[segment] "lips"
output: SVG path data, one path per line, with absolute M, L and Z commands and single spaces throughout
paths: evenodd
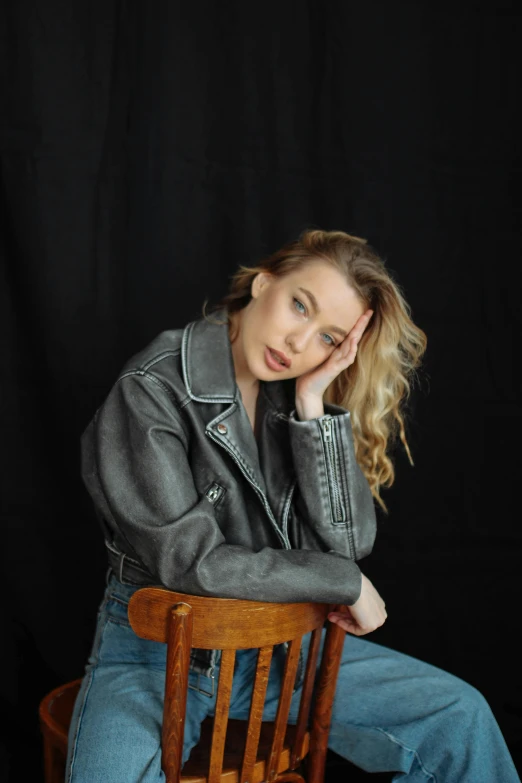
M 267 346 L 265 350 L 265 361 L 271 369 L 280 371 L 289 368 L 291 365 L 291 360 L 283 353 Z

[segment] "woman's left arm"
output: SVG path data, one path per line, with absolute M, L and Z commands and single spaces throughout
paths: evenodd
M 376 534 L 376 519 L 373 498 L 366 478 L 356 460 L 349 412 L 337 406 L 326 404 L 323 416 L 302 422 L 291 416 L 289 424 L 290 440 L 298 488 L 295 510 L 298 517 L 294 522 L 306 525 L 307 530 L 294 531 L 301 539 L 300 546 L 307 548 L 308 542 L 314 549 L 318 545 L 326 551 L 335 551 L 357 561 L 371 552 Z
M 296 379 L 296 415 L 290 418 L 290 439 L 299 492 L 296 507 L 298 515 L 308 528 L 312 537 L 320 546 L 357 560 L 370 553 L 376 536 L 376 520 L 373 499 L 367 480 L 357 462 L 354 447 L 350 413 L 339 406 L 323 403 L 324 392 L 336 376 L 355 361 L 358 343 L 373 313 L 369 310 L 360 317 L 348 336 L 321 366 Z M 302 545 L 306 546 L 306 531 L 301 531 Z

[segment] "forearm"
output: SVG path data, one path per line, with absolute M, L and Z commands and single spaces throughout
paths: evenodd
M 297 508 L 302 525 L 306 525 L 325 551 L 333 550 L 356 560 L 369 554 L 373 545 L 376 529 L 375 511 L 371 492 L 365 477 L 356 461 L 349 412 L 338 406 L 326 405 L 326 409 L 312 411 L 310 407 L 302 409 L 304 414 L 314 412 L 322 414 L 312 419 L 290 418 L 290 438 L 300 497 Z M 307 538 L 305 530 L 302 537 Z
M 153 551 L 147 552 L 149 568 L 156 568 L 161 583 L 172 589 L 192 594 L 238 598 L 263 601 L 290 602 L 316 601 L 330 603 L 353 604 L 360 597 L 361 583 L 361 573 L 356 563 L 337 554 L 303 550 L 283 550 L 268 548 L 254 552 L 243 547 L 222 543 L 215 546 L 216 541 L 200 540 L 196 557 L 190 544 L 198 535 L 194 532 L 189 540 L 183 537 L 175 537 L 176 546 L 172 546 L 172 533 L 164 530 L 157 537 Z

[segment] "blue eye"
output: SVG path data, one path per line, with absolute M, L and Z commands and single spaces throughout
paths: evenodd
M 294 307 L 297 311 L 297 312 L 301 314 L 306 315 L 306 307 L 301 301 L 294 297 L 293 296 L 293 301 Z M 323 333 L 322 337 L 327 339 L 324 341 L 326 345 L 333 347 L 337 345 L 334 339 L 327 333 Z

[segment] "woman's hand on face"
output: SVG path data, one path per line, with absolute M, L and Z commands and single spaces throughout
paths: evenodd
M 358 344 L 374 312 L 370 309 L 363 313 L 359 318 L 347 336 L 323 363 L 309 372 L 297 378 L 296 383 L 296 397 L 301 400 L 314 399 L 322 400 L 324 393 L 332 381 L 355 361 Z
M 361 636 L 369 633 L 382 626 L 387 617 L 385 603 L 369 579 L 363 575 L 360 598 L 351 606 L 344 607 L 342 611 L 332 612 L 328 615 L 328 619 L 337 624 L 346 631 L 357 636 Z

